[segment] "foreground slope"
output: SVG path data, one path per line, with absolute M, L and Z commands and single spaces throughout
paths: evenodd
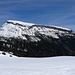
M 2 25 L 2 27 L 0 27 L 0 51 L 9 52 L 7 53 L 12 53 L 14 55 L 22 57 L 41 57 L 56 56 L 63 56 L 61 55 L 69 56 L 67 55 L 74 56 L 75 54 L 75 34 L 72 30 L 65 28 L 54 26 L 48 26 L 38 25 L 31 23 L 24 22 L 11 20 L 8 20 L 7 22 Z
M 75 75 L 75 57 L 68 57 L 70 56 L 64 57 L 66 56 L 61 57 L 57 57 L 43 58 L 24 58 L 12 57 L 0 56 L 0 75 Z

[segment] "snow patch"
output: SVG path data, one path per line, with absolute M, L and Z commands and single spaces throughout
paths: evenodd
M 17 57 L 15 56 L 14 56 L 12 52 L 7 53 L 9 52 L 0 51 L 0 58 L 3 57 Z
M 20 21 L 12 20 L 7 20 L 8 23 L 19 24 L 23 25 L 24 26 L 31 26 L 36 24 L 24 22 Z
M 53 27 L 65 30 L 71 31 L 71 29 L 61 27 L 52 25 L 51 27 Z

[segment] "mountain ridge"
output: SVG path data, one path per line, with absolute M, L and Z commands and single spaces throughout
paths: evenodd
M 62 55 L 64 56 L 71 55 L 69 56 L 73 55 L 74 57 L 75 53 L 75 33 L 70 29 L 60 27 L 56 26 L 49 26 L 37 25 L 33 23 L 19 22 L 21 21 L 8 20 L 7 22 L 3 24 L 3 25 L 0 29 L 0 51 L 2 51 L 10 53 L 10 52 L 14 55 L 22 57 L 42 57 L 57 56 L 62 56 Z
M 7 37 L 19 37 L 23 39 L 27 40 L 25 36 L 22 35 L 27 35 L 36 37 L 36 34 L 37 32 L 44 35 L 51 36 L 55 38 L 59 38 L 57 34 L 55 33 L 61 33 L 59 34 L 72 32 L 72 30 L 65 28 L 54 26 L 48 26 L 38 25 L 31 23 L 24 22 L 11 20 L 9 20 L 3 25 L 4 26 L 0 28 L 0 35 Z M 1 30 L 2 30 L 2 31 L 1 32 Z M 1 33 L 2 33 L 2 34 L 1 35 Z

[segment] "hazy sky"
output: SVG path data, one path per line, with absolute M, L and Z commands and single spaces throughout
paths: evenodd
M 0 0 L 0 24 L 2 25 L 7 20 L 11 19 L 12 20 L 18 20 L 22 21 L 35 23 L 38 24 L 55 25 L 65 27 L 70 28 L 74 30 L 75 30 L 75 0 Z

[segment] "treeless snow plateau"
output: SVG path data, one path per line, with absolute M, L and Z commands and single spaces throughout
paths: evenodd
M 54 57 L 42 58 L 28 58 L 24 57 L 26 58 L 11 56 L 13 57 L 9 57 L 9 55 L 1 55 L 0 53 L 0 75 L 75 75 L 75 57 L 67 56 Z

